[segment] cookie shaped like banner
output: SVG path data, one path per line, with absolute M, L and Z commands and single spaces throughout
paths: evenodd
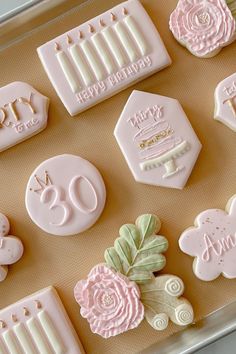
M 211 57 L 219 53 L 222 48 L 233 42 L 236 38 L 235 31 L 236 31 L 235 14 L 235 0 L 210 0 L 179 0 L 176 9 L 171 13 L 169 25 L 172 32 L 177 41 L 188 49 L 193 55 L 204 58 Z
M 162 253 L 168 249 L 168 242 L 166 238 L 155 234 L 160 231 L 161 223 L 157 216 L 150 214 L 140 215 L 135 224 L 126 224 L 122 226 L 113 247 L 106 249 L 105 256 L 106 264 L 96 265 L 90 272 L 87 279 L 79 281 L 76 285 L 74 291 L 75 298 L 81 308 L 80 310 L 82 317 L 86 318 L 90 325 L 91 331 L 105 338 L 117 335 L 139 326 L 144 317 L 155 330 L 164 330 L 168 325 L 169 319 L 178 325 L 184 326 L 192 323 L 194 316 L 192 306 L 185 298 L 181 297 L 184 291 L 184 286 L 181 279 L 172 275 L 163 275 L 155 277 L 153 273 L 160 270 L 165 266 L 166 260 Z
M 226 210 L 216 209 L 211 209 L 204 211 L 197 216 L 194 223 L 195 227 L 192 227 L 183 232 L 179 240 L 179 245 L 182 251 L 190 256 L 195 257 L 193 265 L 193 269 L 196 276 L 200 279 L 206 281 L 210 281 L 215 279 L 222 274 L 225 277 L 231 279 L 236 278 L 236 206 L 236 194 L 229 201 L 226 206 Z
M 0 88 L 0 151 L 5 150 L 35 135 L 47 127 L 47 122 L 49 99 L 41 94 L 28 84 L 23 82 L 14 82 Z

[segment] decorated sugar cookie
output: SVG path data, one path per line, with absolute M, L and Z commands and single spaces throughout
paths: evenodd
M 115 240 L 114 247 L 108 248 L 105 252 L 105 263 L 97 265 L 91 270 L 87 278 L 78 282 L 74 290 L 74 296 L 81 308 L 80 310 L 82 317 L 86 318 L 90 325 L 91 331 L 105 338 L 117 335 L 139 326 L 144 317 L 155 330 L 163 330 L 167 327 L 170 320 L 178 325 L 183 326 L 192 323 L 194 316 L 192 306 L 182 295 L 184 291 L 184 285 L 181 279 L 173 275 L 163 275 L 155 277 L 153 273 L 159 271 L 164 268 L 166 261 L 163 253 L 168 249 L 168 242 L 166 238 L 158 235 L 161 225 L 159 218 L 151 214 L 140 215 L 135 224 L 126 224 L 121 227 L 119 232 L 120 236 Z
M 73 116 L 110 97 L 137 82 L 170 65 L 171 60 L 159 34 L 150 18 L 139 0 L 130 0 L 119 4 L 115 7 L 42 45 L 38 49 L 39 56 L 45 70 L 56 91 L 69 113 Z
M 88 161 L 74 155 L 65 154 L 56 156 L 45 161 L 38 166 L 32 174 L 28 182 L 25 199 L 27 211 L 33 222 L 46 232 L 50 234 L 62 236 L 74 235 L 82 232 L 88 229 L 96 222 L 103 210 L 106 198 L 106 189 L 102 178 L 98 170 Z
M 133 175 L 136 181 L 147 184 L 172 188 L 182 189 L 185 185 L 191 173 L 202 146 L 180 104 L 177 100 L 171 98 L 145 92 L 134 90 L 129 98 L 123 110 L 115 128 L 114 134 L 122 152 Z
M 193 269 L 196 276 L 202 280 L 209 281 L 216 279 L 221 274 L 228 279 L 236 278 L 236 218 L 236 195 L 234 195 L 227 204 L 225 210 L 217 209 L 211 209 L 204 211 L 197 216 L 194 223 L 195 227 L 191 227 L 183 232 L 179 240 L 179 245 L 182 251 L 190 256 L 195 257 L 193 265 Z
M 21 82 L 14 82 L 0 88 L 0 152 L 9 148 L 37 134 L 47 127 L 47 123 L 49 100 L 48 98 L 44 96 L 27 83 Z
M 236 14 L 236 0 L 179 0 L 176 8 L 171 14 L 169 23 L 170 29 L 177 41 L 188 49 L 194 56 L 205 58 L 214 56 L 219 53 L 222 48 L 233 42 L 236 38 L 236 24 L 235 20 Z
M 15 263 L 22 257 L 24 249 L 23 246 L 22 242 L 17 237 L 10 235 L 8 235 L 10 229 L 10 225 L 8 219 L 4 214 L 0 213 L 0 281 L 2 281 L 6 278 L 8 271 L 8 265 L 10 265 Z
M 215 91 L 215 108 L 214 119 L 218 120 L 227 126 L 234 131 L 236 131 L 236 72 L 219 83 Z
M 48 287 L 26 297 L 7 307 L 0 310 L 0 352 L 4 354 L 6 353 L 17 354 L 85 354 L 79 339 L 75 331 L 56 290 L 52 287 Z

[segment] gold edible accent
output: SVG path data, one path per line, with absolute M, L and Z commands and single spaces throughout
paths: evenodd
M 70 36 L 68 34 L 67 37 L 67 44 L 73 43 L 72 42 L 72 40 Z
M 79 31 L 79 39 L 82 39 L 83 38 L 83 34 L 82 31 Z
M 100 18 L 99 23 L 101 27 L 107 26 L 106 25 L 102 19 L 101 20 Z
M 111 14 L 111 20 L 114 21 L 116 20 L 116 16 L 112 13 Z
M 37 309 L 41 309 L 42 307 L 42 305 L 40 301 L 39 300 L 35 300 L 36 306 Z
M 94 27 L 90 24 L 89 25 L 89 31 L 90 33 L 94 33 L 95 31 Z
M 127 15 L 128 13 L 128 11 L 125 7 L 122 9 L 123 15 Z
M 58 43 L 56 42 L 55 41 L 54 47 L 56 51 L 59 51 L 60 49 L 60 47 Z
M 16 315 L 14 314 L 13 313 L 11 317 L 13 322 L 17 322 L 18 320 Z
M 160 140 L 170 135 L 174 132 L 173 130 L 169 128 L 170 129 L 164 130 L 154 136 L 150 139 L 146 140 L 143 140 L 139 145 L 140 148 L 143 149 L 154 144 Z
M 22 309 L 24 310 L 24 314 L 25 316 L 29 316 L 30 314 L 29 310 L 25 307 Z
M 34 192 L 37 193 L 41 193 L 44 189 L 47 186 L 52 185 L 52 182 L 49 175 L 47 171 L 44 172 L 45 176 L 44 180 L 43 180 L 36 175 L 35 174 L 34 178 L 39 186 L 41 188 L 35 189 L 34 188 Z
M 0 328 L 6 328 L 6 323 L 4 321 L 0 320 Z

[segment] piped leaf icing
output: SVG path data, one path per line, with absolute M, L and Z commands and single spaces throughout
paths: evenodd
M 115 240 L 114 247 L 108 248 L 105 252 L 105 259 L 108 265 L 140 284 L 149 281 L 154 277 L 152 273 L 163 269 L 166 263 L 165 257 L 162 253 L 166 251 L 168 247 L 168 240 L 164 237 L 155 234 L 160 230 L 161 224 L 160 220 L 157 216 L 150 214 L 144 214 L 137 219 L 135 225 L 131 224 L 126 224 L 121 227 L 119 233 L 120 236 Z

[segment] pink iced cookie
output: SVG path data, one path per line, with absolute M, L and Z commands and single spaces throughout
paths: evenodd
M 174 37 L 194 55 L 200 57 L 211 57 L 217 55 L 222 48 L 235 40 L 236 23 L 230 8 L 235 11 L 235 4 L 229 4 L 229 8 L 224 0 L 179 0 L 176 8 L 171 15 L 169 25 Z
M 18 354 L 84 354 L 84 351 L 77 335 L 58 295 L 56 291 L 53 287 L 48 287 L 29 296 L 5 308 L 0 311 L 0 353 L 4 353 Z
M 23 82 L 14 82 L 0 88 L 0 152 L 29 138 L 43 130 L 47 126 L 47 122 L 49 99 L 41 94 L 28 84 Z
M 190 175 L 201 149 L 201 145 L 180 104 L 177 100 L 162 96 L 139 91 L 133 91 L 126 104 L 115 128 L 114 134 L 132 173 L 136 181 L 147 184 L 182 189 Z
M 236 278 L 236 218 L 236 194 L 229 201 L 226 206 L 226 210 L 216 209 L 207 210 L 198 215 L 194 222 L 195 226 L 184 231 L 179 240 L 179 246 L 183 252 L 195 258 L 193 265 L 193 269 L 196 276 L 202 280 L 209 281 L 216 279 L 221 274 L 228 279 Z
M 131 0 L 123 3 L 56 38 L 38 48 L 38 53 L 45 70 L 57 93 L 68 111 L 72 116 L 87 109 L 117 93 L 136 82 L 166 67 L 171 64 L 171 60 L 160 37 L 153 23 L 139 1 Z
M 236 131 L 236 72 L 234 74 L 228 77 L 219 83 L 215 91 L 215 108 L 214 119 L 218 120 L 227 126 L 234 131 Z
M 105 204 L 106 196 L 105 186 L 102 178 L 98 170 L 88 161 L 74 155 L 65 154 L 56 156 L 45 161 L 38 166 L 32 174 L 28 182 L 26 190 L 26 207 L 29 215 L 36 225 L 48 233 L 61 236 L 66 236 L 80 233 L 91 227 L 97 220 L 102 212 Z
M 2 281 L 6 278 L 8 271 L 8 265 L 14 264 L 15 263 L 22 257 L 24 249 L 22 243 L 18 238 L 14 236 L 8 235 L 10 229 L 10 225 L 8 220 L 6 216 L 5 215 L 0 213 L 0 281 Z

